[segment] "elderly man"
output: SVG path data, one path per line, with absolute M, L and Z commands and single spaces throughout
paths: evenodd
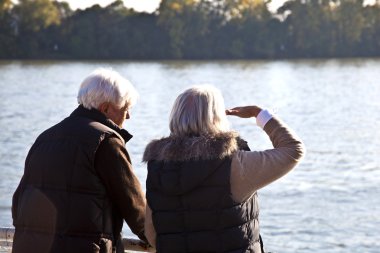
M 133 137 L 122 126 L 124 120 L 130 118 L 129 110 L 136 101 L 138 95 L 131 83 L 114 71 L 106 69 L 98 69 L 88 76 L 81 84 L 78 95 L 79 107 L 73 111 L 71 115 L 56 125 L 45 131 L 39 136 L 31 148 L 26 159 L 24 174 L 13 198 L 12 213 L 14 225 L 16 229 L 13 247 L 13 253 L 38 252 L 52 252 L 56 253 L 65 252 L 75 253 L 98 252 L 123 252 L 120 234 L 124 220 L 139 238 L 145 240 L 144 231 L 145 201 L 141 186 L 132 169 L 130 158 L 124 144 Z

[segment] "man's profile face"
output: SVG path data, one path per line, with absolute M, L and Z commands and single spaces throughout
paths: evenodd
M 116 106 L 110 103 L 108 108 L 107 115 L 105 115 L 121 128 L 125 120 L 130 118 L 129 109 L 130 109 L 128 103 L 126 103 L 123 107 L 119 108 Z

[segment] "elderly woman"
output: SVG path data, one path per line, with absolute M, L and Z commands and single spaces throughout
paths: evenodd
M 150 244 L 156 247 L 157 251 L 167 253 L 198 252 L 264 252 L 259 230 L 259 211 L 257 191 L 283 176 L 295 167 L 304 154 L 304 148 L 300 139 L 283 123 L 267 111 L 255 106 L 238 107 L 225 111 L 223 98 L 219 90 L 210 86 L 197 86 L 186 90 L 176 98 L 170 117 L 171 136 L 153 141 L 146 147 L 143 159 L 147 162 L 148 172 L 146 187 L 147 207 L 145 226 L 145 233 Z M 246 118 L 256 117 L 257 124 L 266 132 L 273 144 L 274 148 L 266 151 L 250 151 L 246 142 L 239 137 L 238 133 L 230 130 L 226 114 Z

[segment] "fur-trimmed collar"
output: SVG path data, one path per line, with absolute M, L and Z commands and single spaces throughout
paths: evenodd
M 230 131 L 230 132 L 220 133 L 215 135 L 185 136 L 181 137 L 175 136 L 171 136 L 151 141 L 147 146 L 144 153 L 143 160 L 145 162 L 152 160 L 163 161 L 180 161 L 199 160 L 222 159 L 231 155 L 239 149 L 238 139 L 240 139 L 238 133 Z

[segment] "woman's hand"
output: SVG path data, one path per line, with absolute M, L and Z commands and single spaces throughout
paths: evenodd
M 227 115 L 231 115 L 240 117 L 241 118 L 246 118 L 257 117 L 257 116 L 260 112 L 262 110 L 260 107 L 256 106 L 245 106 L 241 107 L 237 107 L 230 109 L 228 109 L 225 111 Z

